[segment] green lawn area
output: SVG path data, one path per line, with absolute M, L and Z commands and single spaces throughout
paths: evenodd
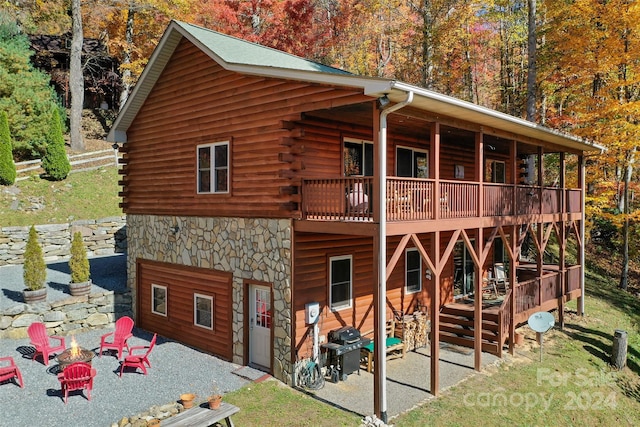
M 85 172 L 71 173 L 64 181 L 50 181 L 34 177 L 21 181 L 16 182 L 13 187 L 0 187 L 0 223 L 3 227 L 10 226 L 26 226 L 42 224 L 54 224 L 67 223 L 74 220 L 97 219 L 106 217 L 122 215 L 122 209 L 118 207 L 121 200 L 117 193 L 121 190 L 117 183 L 119 176 L 115 167 L 107 167 Z

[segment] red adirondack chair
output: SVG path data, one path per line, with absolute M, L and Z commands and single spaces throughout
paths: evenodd
M 36 348 L 32 360 L 35 360 L 38 354 L 41 354 L 45 365 L 48 366 L 49 360 L 49 356 L 55 352 L 64 351 L 66 347 L 65 338 L 60 336 L 53 336 L 49 337 L 47 334 L 45 325 L 40 322 L 34 322 L 29 326 L 27 331 L 31 341 L 31 344 Z M 50 339 L 58 341 L 58 344 L 51 345 Z
M 149 345 L 145 346 L 132 346 L 129 350 L 129 355 L 125 357 L 121 365 L 120 376 L 121 377 L 124 370 L 127 366 L 135 368 L 135 369 L 140 368 L 145 376 L 147 374 L 147 370 L 145 364 L 149 367 L 151 367 L 148 357 L 154 346 L 155 346 L 157 335 L 155 333 Z M 143 351 L 146 353 L 136 355 L 132 354 L 136 351 Z
M 77 362 L 66 366 L 62 372 L 58 374 L 58 379 L 61 384 L 61 388 L 64 395 L 64 402 L 67 403 L 68 399 L 68 395 L 70 391 L 81 390 L 87 390 L 87 399 L 91 401 L 91 392 L 93 385 L 93 379 L 97 373 L 95 368 L 92 368 L 90 364 L 83 362 Z
M 0 367 L 0 382 L 13 379 L 15 378 L 18 385 L 22 388 L 24 387 L 22 376 L 20 371 L 16 365 L 12 357 L 0 357 L 0 364 L 3 364 Z M 6 364 L 8 361 L 8 367 Z
M 122 356 L 123 347 L 129 349 L 127 341 L 132 335 L 132 331 L 134 324 L 133 319 L 127 316 L 125 316 L 118 319 L 115 324 L 115 331 L 102 335 L 101 338 L 100 350 L 99 352 L 101 357 L 104 349 L 111 349 L 118 350 L 118 358 L 119 360 Z

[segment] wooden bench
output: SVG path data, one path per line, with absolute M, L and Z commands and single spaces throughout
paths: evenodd
M 226 402 L 222 402 L 218 409 L 210 409 L 202 407 L 196 407 L 188 409 L 175 416 L 162 420 L 161 423 L 162 427 L 173 426 L 206 427 L 211 426 L 224 419 L 226 423 L 227 427 L 233 427 L 234 425 L 231 416 L 239 411 L 239 408 Z
M 395 320 L 391 320 L 386 322 L 386 356 L 398 356 L 405 357 L 405 346 L 403 341 L 395 336 Z M 373 339 L 370 344 L 361 348 L 361 357 L 367 368 L 367 372 L 371 373 L 373 370 L 373 356 L 375 349 Z M 363 334 L 363 336 L 373 336 L 374 332 L 373 330 Z

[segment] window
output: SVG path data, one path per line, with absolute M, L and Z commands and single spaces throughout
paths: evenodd
M 486 182 L 499 183 L 506 183 L 506 166 L 504 161 L 488 160 L 487 165 L 485 180 Z
M 208 329 L 213 329 L 213 297 L 199 294 L 194 294 L 194 325 L 202 327 Z
M 419 292 L 422 290 L 422 263 L 419 251 L 415 248 L 410 248 L 405 250 L 405 264 L 406 278 L 405 285 L 407 294 Z
M 330 257 L 330 306 L 331 310 L 336 310 L 351 307 L 352 279 L 352 257 L 350 256 Z
M 197 182 L 198 193 L 229 193 L 229 143 L 225 141 L 211 144 L 197 146 L 198 166 L 198 184 Z
M 369 141 L 356 140 L 352 139 L 345 139 L 343 152 L 344 160 L 344 176 L 373 176 L 373 166 L 374 160 L 373 147 L 373 143 Z
M 162 315 L 166 317 L 167 315 L 167 290 L 166 286 L 152 284 L 151 287 L 152 297 L 151 295 L 152 302 L 151 300 L 152 305 L 151 309 L 152 313 Z
M 428 178 L 428 151 L 401 147 L 396 147 L 396 176 L 401 177 Z

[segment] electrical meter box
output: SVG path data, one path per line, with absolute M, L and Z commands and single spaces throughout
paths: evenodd
M 320 313 L 320 308 L 318 302 L 313 302 L 305 304 L 305 314 L 306 314 L 305 318 L 307 324 L 314 324 L 318 322 Z

